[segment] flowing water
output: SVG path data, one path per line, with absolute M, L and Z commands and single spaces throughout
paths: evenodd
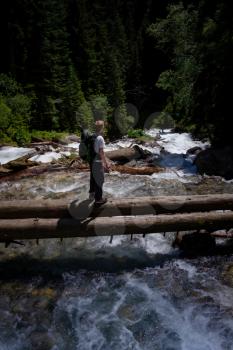
M 121 236 L 114 237 L 112 243 L 109 237 L 83 239 L 43 240 L 37 245 L 35 241 L 29 241 L 22 245 L 13 244 L 6 248 L 0 244 L 0 350 L 116 350 L 163 350 L 233 350 L 233 255 L 228 255 L 185 258 L 177 248 L 172 248 L 173 233 L 145 235 L 134 235 L 133 238 Z M 190 157 L 184 156 L 186 150 L 194 145 L 187 134 L 177 135 L 169 134 L 162 135 L 161 141 L 166 153 L 155 151 L 155 161 L 165 166 L 164 172 L 148 176 L 135 176 L 112 173 L 106 176 L 105 189 L 106 195 L 110 197 L 126 197 L 131 196 L 218 193 L 233 193 L 233 183 L 220 178 L 197 175 Z M 0 185 L 0 198 L 5 199 L 77 198 L 85 198 L 88 190 L 88 174 L 53 173 L 19 181 L 15 183 L 4 183 Z M 122 140 L 119 144 L 108 145 L 111 149 L 127 146 L 130 140 Z

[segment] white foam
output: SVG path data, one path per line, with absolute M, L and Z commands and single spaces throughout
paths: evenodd
M 154 137 L 156 138 L 160 136 L 160 129 L 152 128 L 153 129 L 145 130 L 145 134 L 149 136 Z
M 118 148 L 127 148 L 131 146 L 133 142 L 133 140 L 132 140 L 126 139 L 128 140 L 122 140 L 118 142 L 117 141 L 117 145 L 120 147 Z
M 34 149 L 28 148 L 21 148 L 15 147 L 5 146 L 0 148 L 0 164 L 6 164 L 11 161 L 14 160 L 15 160 L 24 156 L 29 155 L 35 151 Z
M 156 179 L 173 180 L 177 180 L 184 183 L 193 182 L 191 178 L 190 180 L 183 176 L 185 175 L 182 171 L 168 170 L 169 169 L 165 170 L 167 171 L 155 173 L 151 175 L 151 178 Z
M 55 161 L 61 158 L 62 158 L 63 155 L 61 153 L 51 152 L 47 152 L 41 155 L 36 155 L 29 159 L 32 161 L 34 161 L 40 163 L 49 163 L 53 161 Z
M 55 183 L 52 185 L 45 188 L 46 193 L 50 192 L 55 193 L 65 193 L 74 191 L 78 189 L 79 188 L 83 187 L 83 185 L 78 183 L 75 180 L 74 183 L 69 184 Z M 81 198 L 81 200 L 84 200 L 84 198 Z
M 175 265 L 179 267 L 177 268 L 183 269 L 181 270 L 187 271 L 188 275 L 189 278 L 193 278 L 197 272 L 197 268 L 193 265 L 190 264 L 183 260 L 179 260 L 174 264 L 177 264 Z
M 71 154 L 71 152 L 67 151 L 61 151 L 60 154 L 64 156 L 69 157 Z
M 194 141 L 191 136 L 190 134 L 186 133 L 178 134 L 180 133 L 170 133 L 166 134 L 161 134 L 161 139 L 157 141 L 160 146 L 164 148 L 167 152 L 179 154 L 184 154 L 191 148 L 197 146 L 203 148 L 210 146 L 208 142 L 204 143 L 200 141 Z
M 108 143 L 110 144 L 106 144 L 105 147 L 105 151 L 112 151 L 120 149 L 119 148 L 118 144 L 116 143 Z
M 70 148 L 72 148 L 78 150 L 79 148 L 80 143 L 76 142 L 72 142 L 74 143 L 71 143 L 67 145 L 65 145 L 65 147 Z
M 151 152 L 153 154 L 155 154 L 159 155 L 160 153 L 161 148 L 157 146 L 153 147 L 148 146 L 140 145 L 140 147 L 143 151 L 144 150 Z

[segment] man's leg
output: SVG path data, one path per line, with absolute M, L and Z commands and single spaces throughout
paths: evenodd
M 97 202 L 102 200 L 103 191 L 104 177 L 104 169 L 101 163 L 99 162 L 94 162 L 93 167 L 93 173 L 95 188 L 95 201 Z
M 90 165 L 90 182 L 89 195 L 89 199 L 94 199 L 95 197 L 95 183 L 93 171 L 93 162 L 91 162 Z

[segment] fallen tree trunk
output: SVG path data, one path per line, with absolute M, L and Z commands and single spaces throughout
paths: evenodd
M 123 163 L 129 162 L 130 161 L 134 159 L 143 159 L 147 157 L 149 155 L 151 155 L 151 153 L 140 148 L 140 147 L 136 145 L 131 148 L 125 148 L 112 151 L 109 151 L 105 153 L 107 158 L 113 161 L 117 161 Z
M 133 217 L 108 217 L 92 219 L 81 222 L 77 220 L 67 218 L 61 219 L 28 219 L 6 220 L 0 220 L 0 241 L 8 240 L 25 239 L 58 238 L 61 237 L 84 237 L 114 235 L 143 234 L 153 233 L 172 232 L 199 229 L 208 229 L 210 230 L 225 229 L 233 227 L 233 212 L 217 213 L 213 211 L 208 213 L 182 214 Z
M 8 169 L 1 165 L 0 166 L 0 175 L 3 175 L 8 174 L 12 171 Z
M 17 171 L 31 167 L 37 165 L 37 163 L 29 160 L 29 158 L 30 158 L 36 154 L 38 153 L 35 151 L 33 152 L 31 152 L 31 153 L 17 159 L 10 161 L 7 163 L 1 166 L 3 170 L 4 168 L 7 169 L 11 171 Z
M 1 174 L 0 181 L 1 184 L 3 182 L 18 181 L 22 179 L 40 175 L 47 172 L 51 172 L 67 170 L 66 166 L 59 165 L 54 164 L 56 165 L 39 165 L 16 171 L 11 171 L 7 174 Z
M 0 166 L 0 183 L 6 181 L 12 181 L 19 180 L 26 177 L 35 176 L 39 175 L 46 172 L 57 171 L 63 171 L 61 170 L 68 171 L 87 172 L 90 170 L 88 164 L 84 163 L 80 163 L 75 165 L 73 160 L 71 166 L 61 162 L 61 163 L 57 162 L 56 164 L 52 165 L 40 165 L 34 166 L 30 165 L 25 168 L 10 170 Z M 163 170 L 159 167 L 131 167 L 123 165 L 112 165 L 112 171 L 117 171 L 124 174 L 141 175 L 151 175 Z
M 117 171 L 121 173 L 135 175 L 151 175 L 155 173 L 157 173 L 163 170 L 162 168 L 158 167 L 132 167 L 124 165 L 111 165 L 111 170 L 113 171 Z
M 154 166 L 137 167 L 133 167 L 125 165 L 111 164 L 111 171 L 116 171 L 123 174 L 140 175 L 151 175 L 158 172 L 163 171 L 163 168 Z M 75 169 L 83 171 L 89 171 L 89 165 L 85 164 L 78 164 L 76 167 L 74 164 L 73 169 Z
M 227 194 L 223 194 L 221 195 L 204 195 L 182 196 L 173 196 L 145 197 L 110 199 L 105 204 L 98 208 L 94 207 L 91 216 L 108 216 L 141 215 L 147 215 L 163 213 L 173 213 L 196 212 L 219 210 L 233 210 L 233 195 Z M 41 218 L 47 218 L 70 217 L 69 211 L 74 206 L 81 205 L 81 206 L 86 204 L 75 199 L 73 202 L 62 200 L 16 200 L 12 201 L 1 201 L 0 212 L 0 219 L 40 217 Z M 74 210 L 78 211 L 78 207 Z
M 61 144 L 60 146 L 57 142 L 51 141 L 40 141 L 36 142 L 33 142 L 28 145 L 30 147 L 37 148 L 35 147 L 51 146 L 55 148 L 57 148 L 61 146 Z
M 228 232 L 230 233 L 226 232 L 220 232 L 216 231 L 218 232 L 211 232 L 210 235 L 216 238 L 224 238 L 229 239 L 233 238 L 233 232 Z

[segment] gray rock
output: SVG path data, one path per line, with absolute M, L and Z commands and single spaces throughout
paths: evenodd
M 201 255 L 210 254 L 214 252 L 216 248 L 216 245 L 215 238 L 211 236 L 211 235 L 207 233 L 205 234 L 196 232 L 196 233 L 187 234 L 182 236 L 181 239 L 176 241 L 176 243 L 179 247 L 182 250 L 186 253 L 190 255 Z
M 191 148 L 185 153 L 189 154 L 193 154 L 196 155 L 203 150 L 202 149 L 202 148 L 198 146 L 196 146 Z
M 32 344 L 33 349 L 38 350 L 50 350 L 53 348 L 54 344 L 53 338 L 52 340 L 47 333 L 42 332 L 38 332 L 34 331 L 30 336 L 31 346 Z
M 197 156 L 194 163 L 197 167 L 198 172 L 201 174 L 214 175 L 223 177 L 227 179 L 233 179 L 233 149 L 230 147 L 226 147 L 224 148 L 214 149 L 212 148 L 201 151 Z

